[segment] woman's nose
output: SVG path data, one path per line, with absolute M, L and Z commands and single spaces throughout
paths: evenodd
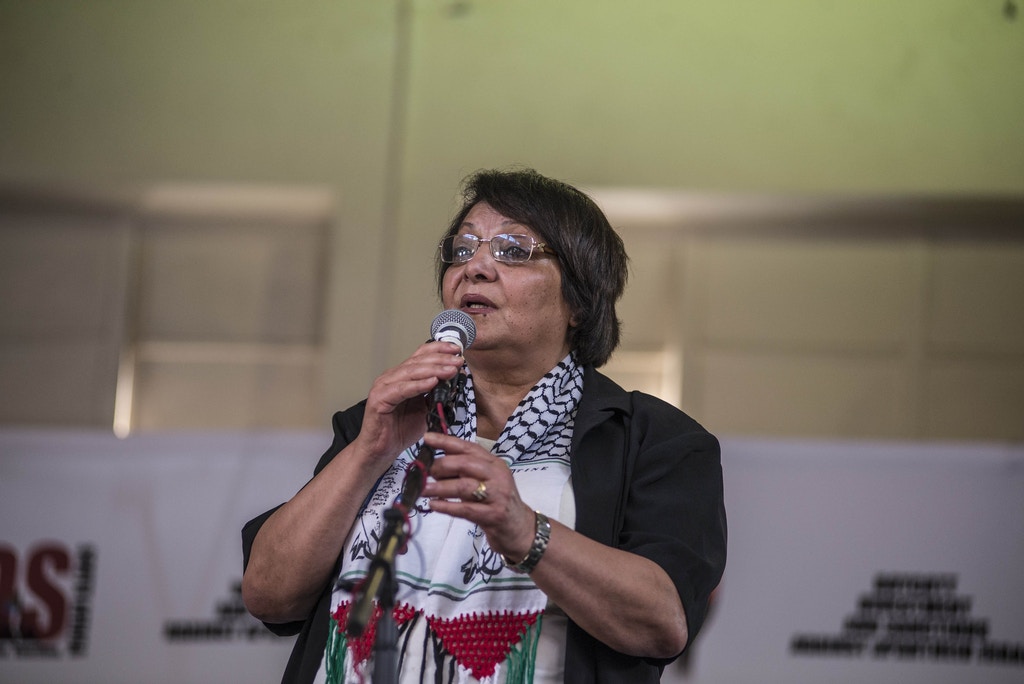
M 490 279 L 493 275 L 495 271 L 495 261 L 490 251 L 490 246 L 487 242 L 486 244 L 480 244 L 477 250 L 465 264 L 466 276 L 479 279 L 483 278 Z

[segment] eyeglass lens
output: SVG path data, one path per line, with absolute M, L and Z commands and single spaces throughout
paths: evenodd
M 485 242 L 489 243 L 490 252 L 495 260 L 510 263 L 520 263 L 530 260 L 535 244 L 529 236 L 512 235 L 504 234 L 495 236 L 489 239 L 482 239 L 472 235 L 464 234 L 445 237 L 441 244 L 442 258 L 447 263 L 463 263 L 470 260 L 475 254 L 481 243 Z

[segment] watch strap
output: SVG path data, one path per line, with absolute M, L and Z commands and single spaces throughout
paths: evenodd
M 535 511 L 536 530 L 534 539 L 529 550 L 524 558 L 520 561 L 516 562 L 503 555 L 501 557 L 506 566 L 516 572 L 523 573 L 530 573 L 536 566 L 545 552 L 549 542 L 551 531 L 551 525 L 549 519 L 539 511 Z

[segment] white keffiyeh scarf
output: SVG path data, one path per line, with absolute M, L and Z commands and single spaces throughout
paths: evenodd
M 421 498 L 411 516 L 411 533 L 407 552 L 395 559 L 395 571 L 398 587 L 394 616 L 399 628 L 400 664 L 403 670 L 422 666 L 404 659 L 412 626 L 425 619 L 427 639 L 424 657 L 433 659 L 433 669 L 449 681 L 463 681 L 471 677 L 488 682 L 529 682 L 540 619 L 548 600 L 528 576 L 506 569 L 499 554 L 491 549 L 481 529 L 472 522 L 429 511 L 426 500 Z M 551 517 L 557 517 L 561 493 L 570 476 L 570 444 L 576 411 L 582 391 L 583 371 L 570 354 L 544 376 L 520 403 L 491 450 L 509 465 L 524 503 Z M 356 583 L 365 576 L 386 525 L 383 514 L 401 494 L 407 468 L 417 455 L 419 443 L 403 452 L 384 475 L 356 520 L 345 545 L 339 583 Z M 344 631 L 351 595 L 345 590 L 336 590 L 332 598 L 332 625 L 325 658 L 326 682 L 357 682 L 371 654 L 376 615 L 360 639 L 350 641 Z M 466 440 L 476 441 L 476 410 L 472 376 L 468 375 L 464 393 L 457 400 L 451 433 Z

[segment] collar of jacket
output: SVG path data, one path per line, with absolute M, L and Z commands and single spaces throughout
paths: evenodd
M 604 421 L 617 414 L 630 414 L 632 410 L 630 394 L 612 380 L 591 366 L 584 366 L 583 392 L 574 427 L 573 446 L 577 447 L 588 432 Z

